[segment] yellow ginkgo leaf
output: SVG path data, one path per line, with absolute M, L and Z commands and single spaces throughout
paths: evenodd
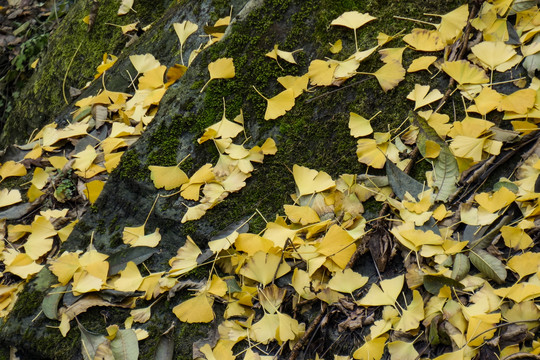
M 264 117 L 265 120 L 270 120 L 275 119 L 283 115 L 288 111 L 294 106 L 295 102 L 294 89 L 290 88 L 283 91 L 277 95 L 271 98 L 267 98 L 265 97 L 255 89 L 267 102 L 267 106 Z
M 321 192 L 325 190 L 329 189 L 335 186 L 335 183 L 330 176 L 326 173 L 321 171 L 321 172 L 301 166 L 295 164 L 293 167 L 293 173 L 294 179 L 298 189 L 300 196 L 305 195 L 309 195 L 317 192 Z
M 284 209 L 285 213 L 290 220 L 295 223 L 299 223 L 304 226 L 310 224 L 315 223 L 321 221 L 318 215 L 311 207 L 305 206 L 284 205 Z
M 198 201 L 200 196 L 199 192 L 202 185 L 214 180 L 215 176 L 212 170 L 212 164 L 205 164 L 193 174 L 190 178 L 188 182 L 182 184 L 181 189 L 181 196 L 187 200 L 191 200 Z
M 122 0 L 119 8 L 117 14 L 119 16 L 127 14 L 132 8 L 134 1 L 135 0 Z
M 472 64 L 466 60 L 460 60 L 456 61 L 446 61 L 441 65 L 441 69 L 461 85 L 466 84 L 481 84 L 489 82 L 489 78 L 486 74 L 484 70 L 479 67 Z
M 21 202 L 22 200 L 19 190 L 15 189 L 11 189 L 11 190 L 5 188 L 0 190 L 0 208 L 12 205 Z
M 308 73 L 309 78 L 311 84 L 318 86 L 328 86 L 332 84 L 334 76 L 334 73 L 338 64 L 316 59 L 311 62 L 309 66 Z
M 31 181 L 32 184 L 38 189 L 42 189 L 46 184 L 48 180 L 49 176 L 49 175 L 44 169 L 37 167 L 34 171 L 33 177 Z
M 411 33 L 404 36 L 403 40 L 417 51 L 424 51 L 428 52 L 437 51 L 444 49 L 445 44 L 441 38 L 441 33 L 436 30 L 431 30 L 415 28 Z
M 169 190 L 180 187 L 183 184 L 189 181 L 189 179 L 185 173 L 177 166 L 148 166 L 151 173 L 151 179 L 153 180 L 155 188 L 164 188 L 165 190 Z
M 121 26 L 120 26 L 122 33 L 125 34 L 129 33 L 129 32 L 137 30 L 137 26 L 139 23 L 140 22 L 137 22 L 129 24 Z
M 524 278 L 525 276 L 537 273 L 540 262 L 540 253 L 534 252 L 526 252 L 519 255 L 514 255 L 508 260 L 507 265 L 510 269 L 518 274 L 520 278 Z M 503 236 L 505 239 L 505 244 L 508 237 L 508 233 L 506 237 L 503 232 Z M 511 238 L 515 235 L 511 229 L 510 233 Z M 518 248 L 512 245 L 512 248 L 518 249 Z M 520 248 L 523 250 L 524 248 Z M 510 228 L 515 229 L 517 228 Z
M 404 51 L 406 47 L 403 47 L 399 48 L 386 48 L 378 51 L 381 56 L 381 61 L 382 61 L 387 64 L 393 62 L 397 62 L 401 64 L 402 62 L 402 56 Z
M 360 137 L 365 136 L 370 134 L 374 131 L 371 126 L 370 121 L 359 115 L 355 113 L 351 112 L 348 124 L 350 129 L 350 134 L 355 137 Z
M 46 193 L 40 190 L 33 184 L 32 184 L 28 190 L 27 194 L 28 200 L 29 202 L 33 202 L 37 199 L 41 197 L 41 196 Z
M 471 50 L 476 57 L 491 70 L 494 70 L 497 66 L 506 62 L 515 55 L 516 55 L 516 51 L 509 45 L 501 41 L 484 41 L 472 47 Z
M 233 58 L 220 58 L 215 61 L 208 64 L 208 68 L 210 76 L 210 78 L 206 84 L 203 87 L 200 92 L 204 90 L 211 80 L 216 79 L 229 79 L 235 77 L 235 69 L 234 65 Z
M 188 235 L 185 245 L 178 249 L 177 255 L 169 260 L 169 265 L 171 266 L 171 270 L 169 272 L 169 276 L 177 276 L 186 273 L 190 271 L 198 266 L 197 260 L 198 256 L 202 253 L 200 249 Z
M 385 334 L 365 342 L 364 344 L 353 353 L 353 358 L 361 360 L 380 360 L 384 352 L 386 341 L 389 336 Z
M 317 248 L 317 252 L 331 260 L 342 269 L 344 269 L 350 260 L 356 249 L 355 240 L 350 236 L 348 232 L 338 225 L 334 223 L 330 228 L 320 243 Z
M 23 176 L 27 174 L 27 171 L 24 165 L 10 160 L 3 163 L 1 167 L 0 168 L 0 177 L 3 181 L 5 178 L 12 177 L 18 177 Z
M 180 321 L 190 323 L 206 323 L 211 322 L 214 318 L 214 313 L 212 308 L 213 302 L 213 298 L 209 296 L 204 292 L 181 303 L 173 308 L 173 313 L 177 316 Z
M 377 140 L 373 139 L 359 139 L 357 143 L 357 149 L 356 153 L 359 161 L 369 166 L 379 169 L 383 168 L 386 161 L 386 157 L 385 155 L 388 148 L 388 142 L 377 143 Z M 382 133 L 374 133 L 377 135 Z
M 83 172 L 89 169 L 93 162 L 97 158 L 97 153 L 95 149 L 91 145 L 87 145 L 86 150 L 81 151 L 73 156 L 75 159 L 72 168 Z
M 115 56 L 111 54 L 104 53 L 102 63 L 98 66 L 96 70 L 97 72 L 93 79 L 95 79 L 99 78 L 103 73 L 114 65 L 118 58 Z
M 442 98 L 443 94 L 437 89 L 435 89 L 429 92 L 430 86 L 426 85 L 415 84 L 415 88 L 407 95 L 407 99 L 415 101 L 415 106 L 414 110 L 429 104 Z
M 83 191 L 85 195 L 90 203 L 90 204 L 94 204 L 97 199 L 99 196 L 105 185 L 105 182 L 101 180 L 94 180 L 85 184 L 85 188 Z
M 424 302 L 421 295 L 417 290 L 413 290 L 413 300 L 408 305 L 406 310 L 404 310 L 399 321 L 395 326 L 395 330 L 406 332 L 418 328 L 419 324 L 423 320 L 425 316 L 424 307 Z
M 422 56 L 412 61 L 407 70 L 410 73 L 419 71 L 423 70 L 427 70 L 429 73 L 429 66 L 430 66 L 437 60 L 437 56 Z
M 5 271 L 17 275 L 23 279 L 27 279 L 41 270 L 44 266 L 37 264 L 28 254 L 22 253 L 18 253 L 13 259 L 8 262 L 5 262 Z
M 413 342 L 406 342 L 397 340 L 399 341 L 394 341 L 387 344 L 387 347 L 391 357 L 391 359 L 410 360 L 414 360 L 418 358 L 419 354 L 415 348 Z
M 146 54 L 142 55 L 131 55 L 129 58 L 132 64 L 138 73 L 144 73 L 157 67 L 161 65 L 159 61 L 155 59 L 155 57 L 151 54 Z
M 347 293 L 351 293 L 357 289 L 360 288 L 366 284 L 369 278 L 353 271 L 352 269 L 345 269 L 345 270 L 337 272 L 330 280 L 328 283 L 328 287 L 335 291 Z
M 333 44 L 332 43 L 330 48 L 331 49 L 329 49 L 331 53 L 335 54 L 339 53 L 342 49 L 342 41 L 343 40 L 339 39 Z
M 295 64 L 296 64 L 296 62 L 293 56 L 294 53 L 302 50 L 303 49 L 299 49 L 291 52 L 283 51 L 278 49 L 278 45 L 276 44 L 273 49 L 269 52 L 264 55 L 278 61 L 278 57 L 290 63 Z M 278 64 L 279 66 L 279 61 Z
M 110 173 L 119 165 L 122 156 L 124 152 L 116 152 L 118 153 L 106 154 L 104 157 L 105 162 L 104 163 L 107 172 Z
M 80 267 L 79 257 L 78 253 L 64 252 L 61 256 L 51 262 L 50 270 L 56 275 L 60 284 L 65 285 L 70 281 L 74 274 Z
M 404 275 L 401 275 L 394 278 L 381 281 L 380 284 L 380 288 L 377 284 L 373 284 L 368 292 L 363 298 L 356 302 L 360 306 L 373 306 L 394 305 L 395 302 L 400 293 L 403 286 L 404 280 Z
M 441 23 L 437 27 L 442 39 L 445 44 L 449 44 L 453 42 L 457 37 L 461 35 L 463 28 L 466 26 L 468 17 L 469 16 L 468 5 L 464 4 L 458 8 L 444 15 L 440 15 L 432 14 L 430 15 L 441 16 Z
M 115 290 L 128 292 L 132 292 L 137 290 L 142 282 L 143 279 L 135 263 L 131 261 L 129 261 L 124 269 L 119 272 L 120 277 L 113 281 L 112 285 Z
M 176 33 L 179 39 L 181 45 L 180 48 L 180 52 L 182 65 L 184 64 L 182 52 L 183 46 L 185 43 L 188 37 L 192 34 L 198 29 L 198 25 L 193 23 L 188 20 L 186 20 L 181 23 L 174 23 L 173 26 Z
M 496 191 L 492 194 L 488 193 L 482 193 L 475 195 L 474 199 L 479 205 L 491 213 L 493 213 L 509 205 L 516 199 L 516 195 L 505 187 L 501 187 L 500 189 Z
M 405 79 L 405 70 L 401 64 L 397 62 L 392 62 L 387 64 L 386 64 L 379 69 L 373 74 L 377 79 L 382 89 L 386 92 L 396 87 L 398 83 Z
M 339 26 L 343 26 L 354 30 L 355 42 L 357 52 L 358 50 L 358 43 L 356 34 L 356 30 L 365 24 L 376 19 L 376 18 L 372 16 L 367 13 L 361 13 L 357 11 L 350 11 L 344 13 L 337 18 L 332 21 L 330 25 Z
M 139 84 L 138 88 L 141 90 L 148 89 L 156 89 L 164 86 L 164 74 L 167 69 L 165 65 L 161 65 L 144 73 L 144 75 L 139 78 Z
M 482 160 L 483 149 L 487 138 L 475 138 L 467 136 L 458 135 L 454 139 L 450 145 L 451 150 L 455 156 L 468 159 L 471 159 L 476 162 Z
M 494 326 L 500 321 L 501 317 L 501 313 L 494 313 L 490 314 L 484 314 L 474 315 L 470 317 L 467 329 L 466 338 L 469 346 L 478 346 L 483 343 L 487 339 L 491 339 L 497 330 Z
M 510 248 L 517 250 L 524 250 L 534 245 L 532 238 L 522 229 L 517 227 L 505 226 L 501 227 L 501 234 L 504 240 L 505 245 Z M 512 259 L 516 258 L 514 256 Z
M 440 153 L 441 150 L 441 146 L 437 143 L 431 140 L 426 140 L 426 144 L 425 155 L 426 158 L 434 159 L 438 157 Z
M 515 92 L 509 95 L 504 96 L 498 105 L 497 110 L 500 111 L 506 111 L 513 112 L 519 114 L 526 114 L 528 110 L 535 106 L 537 90 L 529 89 L 523 89 Z
M 276 278 L 283 276 L 291 270 L 291 268 L 286 262 L 282 262 L 280 255 L 273 253 L 266 253 L 259 251 L 247 260 L 244 266 L 240 269 L 239 273 L 248 278 L 258 281 L 261 285 L 265 286 L 271 282 Z
M 467 110 L 481 113 L 479 114 L 485 115 L 491 111 L 497 109 L 498 106 L 500 106 L 500 103 L 503 98 L 503 96 L 495 90 L 490 87 L 485 86 L 482 90 L 474 99 L 475 105 L 477 106 L 473 107 L 472 106 Z
M 292 89 L 294 93 L 295 98 L 301 95 L 307 88 L 309 80 L 309 74 L 305 73 L 303 76 L 295 76 L 289 75 L 277 78 L 277 81 L 287 89 Z

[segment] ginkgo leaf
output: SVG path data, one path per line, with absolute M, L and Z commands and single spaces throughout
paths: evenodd
M 10 190 L 6 188 L 0 190 L 0 208 L 12 205 L 18 203 L 22 201 L 21 195 L 19 190 L 15 189 Z
M 105 182 L 101 180 L 94 180 L 85 184 L 85 187 L 83 191 L 85 195 L 90 203 L 90 204 L 94 204 L 97 199 L 99 196 L 105 185 Z
M 501 41 L 484 41 L 472 47 L 471 50 L 476 57 L 489 69 L 493 70 L 499 65 L 506 62 L 516 54 L 515 50 L 510 46 Z
M 441 151 L 441 146 L 437 143 L 431 140 L 426 140 L 425 147 L 426 145 L 425 153 L 425 157 L 427 158 L 434 159 L 438 157 Z
M 331 49 L 329 49 L 331 53 L 335 54 L 339 53 L 342 49 L 342 41 L 343 40 L 339 39 L 333 44 L 332 43 L 330 48 Z
M 392 360 L 414 360 L 418 358 L 419 354 L 415 348 L 413 343 L 406 342 L 397 340 L 399 341 L 394 341 L 387 344 L 387 347 L 390 354 Z
M 267 106 L 264 117 L 265 120 L 270 120 L 275 119 L 283 115 L 288 111 L 294 106 L 295 102 L 294 89 L 290 88 L 283 91 L 277 95 L 271 98 L 266 98 L 263 96 L 267 102 Z
M 422 56 L 412 61 L 407 70 L 410 73 L 419 71 L 423 70 L 427 70 L 429 73 L 429 66 L 430 66 L 437 60 L 437 56 Z
M 9 177 L 18 177 L 23 176 L 27 174 L 27 171 L 24 165 L 20 163 L 17 163 L 13 161 L 9 160 L 2 164 L 0 168 L 0 178 L 3 180 Z
M 334 77 L 334 73 L 338 64 L 316 59 L 311 62 L 309 66 L 308 73 L 309 78 L 311 84 L 318 86 L 327 86 L 331 85 Z
M 329 189 L 335 186 L 335 183 L 327 173 L 321 171 L 321 172 L 301 166 L 295 164 L 293 167 L 293 173 L 294 179 L 298 189 L 300 195 L 309 195 L 317 192 L 321 192 L 325 190 Z
M 501 187 L 500 189 L 496 191 L 492 194 L 488 193 L 482 193 L 475 195 L 474 199 L 485 209 L 490 212 L 493 213 L 509 205 L 516 199 L 516 195 L 505 187 Z
M 277 81 L 287 89 L 292 89 L 294 94 L 295 98 L 301 95 L 307 88 L 309 81 L 309 74 L 306 73 L 302 76 L 294 76 L 290 75 L 277 78 Z
M 50 265 L 50 269 L 57 277 L 60 284 L 65 285 L 71 280 L 75 272 L 79 269 L 81 265 L 79 261 L 79 254 L 70 252 L 64 252 L 61 256 L 56 259 L 52 260 L 52 264 Z
M 355 113 L 351 112 L 348 125 L 349 125 L 351 135 L 355 137 L 359 137 L 364 136 L 371 134 L 373 130 L 371 126 L 370 121 L 359 115 Z
M 135 0 L 122 0 L 121 3 L 121 4 L 118 10 L 117 15 L 124 15 L 128 13 L 132 8 L 134 1 Z
M 131 261 L 129 261 L 124 269 L 119 272 L 120 277 L 115 280 L 112 285 L 115 289 L 119 291 L 132 292 L 137 290 L 141 284 L 143 279 L 135 263 Z
M 441 69 L 461 85 L 466 84 L 481 84 L 489 82 L 489 78 L 486 74 L 484 70 L 479 67 L 472 64 L 466 60 L 460 60 L 456 61 L 446 61 L 441 65 Z
M 386 48 L 378 51 L 381 56 L 381 61 L 382 61 L 387 64 L 393 62 L 397 62 L 401 64 L 402 62 L 402 56 L 404 51 L 406 47 L 403 47 L 399 48 Z
M 424 302 L 421 295 L 417 290 L 413 290 L 413 300 L 407 306 L 406 310 L 404 310 L 399 321 L 395 326 L 395 330 L 402 331 L 406 332 L 417 328 L 425 317 L 424 306 Z
M 72 156 L 76 159 L 72 166 L 74 170 L 75 169 L 83 172 L 89 169 L 93 162 L 97 158 L 97 153 L 95 149 L 89 144 L 84 150 Z
M 328 287 L 336 291 L 347 293 L 351 293 L 357 289 L 365 285 L 368 281 L 368 277 L 367 277 L 355 272 L 351 269 L 345 269 L 345 270 L 338 272 L 332 277 L 328 283 Z
M 193 23 L 188 20 L 186 20 L 181 23 L 174 23 L 173 26 L 176 33 L 179 39 L 181 45 L 180 48 L 181 60 L 183 66 L 184 63 L 182 53 L 183 46 L 185 43 L 188 37 L 192 34 L 198 29 L 198 25 Z
M 441 23 L 437 27 L 437 29 L 440 33 L 443 40 L 446 44 L 449 44 L 461 34 L 463 29 L 466 25 L 469 14 L 468 6 L 469 5 L 465 4 L 444 15 L 440 15 L 432 14 L 433 15 L 441 17 Z
M 240 269 L 239 273 L 246 277 L 257 281 L 265 286 L 274 280 L 274 278 L 278 278 L 288 273 L 291 269 L 287 263 L 281 261 L 281 256 L 274 253 L 266 253 L 259 251 L 247 260 L 245 265 Z
M 210 76 L 210 78 L 203 87 L 200 92 L 204 90 L 211 80 L 216 79 L 229 79 L 235 77 L 235 69 L 234 65 L 233 58 L 220 58 L 215 61 L 208 64 L 208 69 Z
M 169 276 L 177 276 L 188 272 L 192 270 L 198 266 L 197 260 L 198 256 L 202 253 L 200 249 L 191 238 L 188 236 L 184 245 L 178 250 L 177 255 L 169 260 L 169 265 L 171 266 L 171 270 L 169 272 Z
M 441 38 L 441 33 L 436 30 L 431 30 L 415 28 L 411 33 L 404 36 L 403 40 L 417 51 L 424 51 L 428 52 L 437 51 L 444 49 L 445 44 Z
M 321 221 L 318 215 L 311 207 L 305 206 L 284 205 L 284 210 L 286 215 L 292 222 L 299 223 L 304 226 L 310 224 L 315 223 Z
M 443 94 L 437 89 L 435 89 L 429 92 L 430 86 L 426 85 L 415 84 L 415 88 L 407 95 L 407 99 L 415 101 L 415 106 L 414 110 L 429 104 L 442 98 Z
M 350 260 L 356 249 L 355 240 L 350 236 L 348 232 L 338 225 L 334 224 L 330 228 L 322 240 L 317 248 L 317 252 L 323 255 L 327 256 L 327 258 L 332 260 L 340 269 L 344 269 Z
M 372 16 L 367 13 L 360 13 L 357 11 L 350 11 L 344 13 L 337 18 L 332 21 L 331 25 L 343 26 L 352 29 L 357 29 L 367 23 L 376 19 L 376 18 Z
M 185 173 L 177 166 L 148 166 L 151 173 L 151 179 L 153 180 L 155 188 L 164 188 L 165 190 L 169 190 L 180 187 L 180 186 L 189 181 L 189 179 Z
M 380 360 L 382 357 L 384 352 L 386 341 L 389 336 L 385 334 L 365 342 L 364 344 L 353 353 L 353 358 L 361 360 Z
M 301 49 L 296 50 L 292 52 L 290 52 L 279 50 L 278 45 L 276 44 L 273 49 L 269 52 L 264 55 L 273 59 L 278 60 L 278 57 L 290 63 L 295 64 L 296 64 L 296 62 L 293 56 L 295 52 L 301 51 Z M 279 61 L 278 64 L 279 66 Z
M 510 259 L 508 260 L 507 265 L 510 269 L 518 274 L 522 278 L 528 275 L 535 274 L 538 270 L 538 264 L 540 264 L 540 253 L 534 252 L 526 252 L 519 255 L 515 255 Z M 506 243 L 506 237 L 505 240 Z
M 384 142 L 379 145 L 375 139 L 359 139 L 357 143 L 357 149 L 356 153 L 359 161 L 367 165 L 378 169 L 383 168 L 386 162 L 386 157 L 385 155 L 388 148 L 388 143 Z M 375 133 L 376 135 L 381 133 Z
M 400 63 L 394 62 L 386 64 L 379 69 L 373 74 L 377 79 L 382 89 L 386 92 L 396 87 L 398 83 L 405 79 L 405 70 Z
M 27 279 L 31 276 L 39 272 L 44 266 L 37 264 L 28 254 L 22 253 L 18 253 L 12 260 L 8 261 L 4 260 L 5 266 L 5 271 L 17 275 L 23 279 Z
M 173 313 L 177 316 L 180 321 L 190 323 L 207 323 L 214 320 L 214 313 L 212 307 L 213 303 L 213 299 L 204 292 L 181 303 L 173 308 Z
M 400 293 L 403 286 L 404 280 L 404 275 L 401 275 L 391 279 L 387 279 L 380 282 L 380 288 L 377 284 L 373 284 L 367 294 L 361 299 L 356 302 L 359 306 L 371 306 L 394 305 L 395 302 Z
M 468 319 L 469 321 L 466 334 L 466 338 L 469 346 L 478 346 L 482 344 L 486 339 L 492 338 L 496 331 L 495 325 L 500 321 L 501 317 L 501 313 L 494 313 L 492 314 L 484 314 L 474 315 Z
M 476 162 L 482 160 L 483 149 L 485 144 L 486 138 L 476 138 L 465 136 L 457 135 L 449 146 L 455 156 L 465 158 L 471 159 Z
M 206 164 L 199 169 L 190 177 L 189 181 L 181 185 L 181 196 L 188 200 L 199 201 L 199 192 L 202 185 L 211 181 L 216 177 L 212 171 L 212 164 Z
M 504 240 L 505 245 L 510 248 L 517 250 L 524 250 L 534 245 L 532 238 L 521 228 L 508 226 L 503 226 L 500 231 L 502 236 Z M 514 255 L 507 263 L 516 258 Z
M 129 58 L 132 64 L 138 73 L 144 73 L 157 67 L 161 65 L 159 61 L 155 59 L 155 57 L 151 54 L 146 54 L 142 55 L 131 55 Z
M 508 111 L 513 112 L 519 114 L 526 114 L 528 110 L 535 106 L 536 98 L 536 91 L 532 89 L 523 89 L 515 92 L 509 95 L 504 96 L 501 100 L 497 107 L 497 111 Z

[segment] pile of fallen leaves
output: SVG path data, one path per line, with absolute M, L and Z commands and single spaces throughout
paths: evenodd
M 291 163 L 297 190 L 281 213 L 259 233 L 248 233 L 250 218 L 209 241 L 207 249 L 200 249 L 189 236 L 163 271 L 151 273 L 142 264 L 159 249 L 160 230 L 148 231 L 144 225 L 123 228 L 123 241 L 128 247 L 115 255 L 100 254 L 94 247 L 59 254 L 58 247 L 65 240 L 83 211 L 60 209 L 66 202 L 94 203 L 108 175 L 118 164 L 124 150 L 137 139 L 151 121 L 167 88 L 189 70 L 183 62 L 168 69 L 150 54 L 130 56 L 138 86 L 132 94 L 103 90 L 98 94 L 78 101 L 72 124 L 62 129 L 48 124 L 20 149 L 25 159 L 3 163 L 0 168 L 1 179 L 32 174 L 25 195 L 16 189 L 3 189 L 0 194 L 5 237 L 1 257 L 4 268 L 0 293 L 2 316 L 8 315 L 23 284 L 46 265 L 59 279 L 43 302 L 43 315 L 59 321 L 59 329 L 65 337 L 72 320 L 92 306 L 115 306 L 133 309 L 123 325 L 108 326 L 106 334 L 92 334 L 79 324 L 84 358 L 137 359 L 139 342 L 149 335 L 142 325 L 152 317 L 152 306 L 166 296 L 172 300 L 179 291 L 188 288 L 194 295 L 171 309 L 181 322 L 200 323 L 216 322 L 216 302 L 225 309 L 216 333 L 194 349 L 194 358 L 219 359 L 271 359 L 279 357 L 297 358 L 334 313 L 342 314 L 339 332 L 358 332 L 364 340 L 351 354 L 336 354 L 325 348 L 316 358 L 379 360 L 386 354 L 392 359 L 531 358 L 540 354 L 540 309 L 535 300 L 540 296 L 540 254 L 538 248 L 540 213 L 540 144 L 538 137 L 540 79 L 534 77 L 540 54 L 540 12 L 535 2 L 492 0 L 471 7 L 464 5 L 445 15 L 428 15 L 442 19 L 436 24 L 405 18 L 428 25 L 403 36 L 378 33 L 378 45 L 369 49 L 358 49 L 356 31 L 376 17 L 354 11 L 344 13 L 329 25 L 352 28 L 357 51 L 344 60 L 314 59 L 303 76 L 286 75 L 276 79 L 285 89 L 269 99 L 256 90 L 268 103 L 264 120 L 275 120 L 294 107 L 296 98 L 321 86 L 339 86 L 355 76 L 374 76 L 385 92 L 397 86 L 409 72 L 427 71 L 450 82 L 447 89 L 431 88 L 430 84 L 416 84 L 406 98 L 414 103 L 408 121 L 388 132 L 374 132 L 371 123 L 377 114 L 349 114 L 350 135 L 358 139 L 357 159 L 372 169 L 385 169 L 386 175 L 344 174 L 333 180 L 327 173 Z M 212 141 L 220 157 L 216 164 L 206 164 L 188 175 L 177 166 L 148 167 L 159 197 L 181 197 L 188 207 L 180 222 L 196 221 L 217 204 L 244 187 L 256 164 L 279 151 L 273 139 L 256 139 L 263 145 L 246 148 L 247 135 L 242 111 L 231 121 L 225 117 L 225 101 L 222 119 L 206 129 L 197 142 Z M 209 82 L 235 77 L 234 58 L 222 58 L 208 64 Z M 478 190 L 493 172 L 516 154 L 523 154 L 511 177 L 497 179 L 492 189 Z M 439 112 L 454 91 L 460 91 L 466 116 L 456 119 Z M 206 43 L 189 55 L 188 66 L 201 50 L 222 39 L 231 16 L 216 21 Z M 419 155 L 433 166 L 424 185 L 407 175 Z M 371 278 L 352 269 L 360 256 L 371 254 L 379 277 Z M 294 53 L 302 50 L 284 51 L 277 45 L 266 54 L 270 61 L 296 63 Z M 182 49 L 187 38 L 198 31 L 199 25 L 186 21 L 174 25 Z M 374 72 L 360 71 L 363 60 L 378 52 L 384 65 Z M 380 217 L 368 221 L 363 217 L 365 201 L 381 202 Z M 207 281 L 197 282 L 184 279 L 193 269 L 211 264 Z M 106 54 L 95 78 L 104 77 L 117 58 Z M 430 53 L 413 59 L 406 70 L 402 62 L 403 51 Z M 512 69 L 522 65 L 530 76 L 512 79 Z M 388 262 L 401 255 L 403 268 L 386 270 Z M 334 54 L 343 50 L 339 39 L 328 49 Z M 307 324 L 304 314 L 320 309 L 314 319 Z M 30 221 L 19 220 L 37 209 L 41 212 Z M 129 11 L 133 1 L 124 1 L 120 12 Z M 390 42 L 404 42 L 403 47 L 383 47 Z M 139 308 L 137 299 L 153 303 Z M 511 78 L 494 83 L 500 74 Z

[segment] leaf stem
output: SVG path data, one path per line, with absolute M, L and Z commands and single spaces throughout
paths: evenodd
M 69 103 L 67 100 L 66 94 L 65 91 L 65 86 L 68 74 L 71 66 L 73 62 L 75 57 L 77 54 L 79 50 L 82 45 L 82 40 L 81 42 L 77 48 L 70 61 L 66 70 L 63 81 L 62 88 L 63 95 L 66 105 L 70 104 Z
M 420 20 L 410 18 L 394 15 L 393 18 L 410 21 L 422 24 L 424 24 L 436 27 L 438 25 L 432 23 Z

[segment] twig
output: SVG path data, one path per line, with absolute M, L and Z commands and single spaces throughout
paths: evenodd
M 62 88 L 63 95 L 66 105 L 69 105 L 69 101 L 68 103 L 66 95 L 65 90 L 65 86 L 68 74 L 71 66 L 73 62 L 75 57 L 79 50 L 82 45 L 82 40 L 81 42 L 77 48 L 70 61 L 66 70 L 63 81 Z
M 348 88 L 362 83 L 370 79 L 371 78 L 365 78 L 363 79 L 353 83 L 339 88 L 322 94 L 313 98 L 306 100 L 306 103 L 309 103 L 323 97 Z
M 305 345 L 307 341 L 317 328 L 325 316 L 328 305 L 323 302 L 321 308 L 321 310 L 317 317 L 314 319 L 306 330 L 304 334 L 294 346 L 289 356 L 288 360 L 295 360 L 298 356 L 300 352 Z

